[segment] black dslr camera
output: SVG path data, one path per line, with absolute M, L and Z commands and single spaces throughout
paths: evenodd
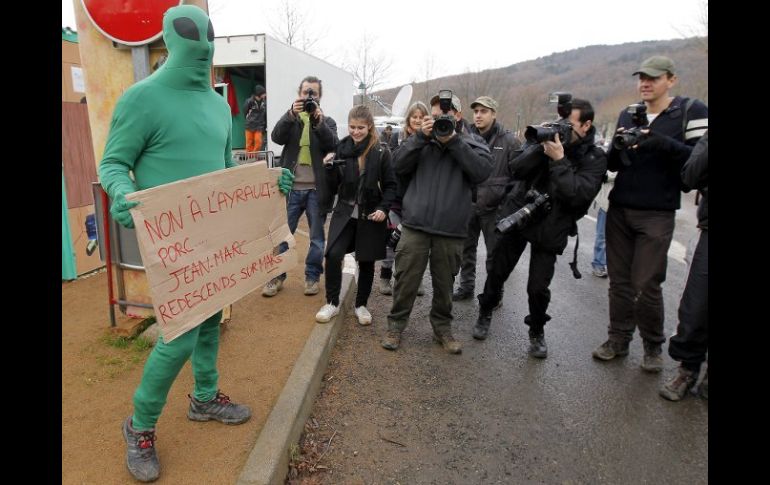
M 434 118 L 433 135 L 437 137 L 444 137 L 450 135 L 455 129 L 455 125 L 456 121 L 454 115 L 448 113 L 452 108 L 452 97 L 453 95 L 451 90 L 439 90 L 439 106 L 442 112 L 442 114 Z
M 646 114 L 647 108 L 644 103 L 631 104 L 626 108 L 627 113 L 631 114 L 632 122 L 635 126 L 633 128 L 627 129 L 617 134 L 613 138 L 612 145 L 615 150 L 624 150 L 641 142 L 649 135 L 641 132 L 644 129 L 648 129 L 648 120 Z
M 394 250 L 400 240 L 402 233 L 402 226 L 400 223 L 396 228 L 395 227 L 386 242 L 386 246 Z
M 525 139 L 532 143 L 541 143 L 545 141 L 555 141 L 555 137 L 558 133 L 561 144 L 566 145 L 571 140 L 572 124 L 568 119 L 572 111 L 572 94 L 564 92 L 555 92 L 550 95 L 549 102 L 557 104 L 557 112 L 561 118 L 553 122 L 548 122 L 541 125 L 531 125 L 526 127 L 525 132 Z
M 313 89 L 307 89 L 307 97 L 304 101 L 303 107 L 304 111 L 312 115 L 316 110 L 318 106 L 318 103 L 315 97 L 315 93 Z
M 323 166 L 327 169 L 333 169 L 337 167 L 343 167 L 347 164 L 347 160 L 341 159 L 334 159 L 329 162 L 325 162 Z
M 501 234 L 504 234 L 514 229 L 523 229 L 529 222 L 536 211 L 540 210 L 546 212 L 550 210 L 549 194 L 542 194 L 535 189 L 531 189 L 526 193 L 525 198 L 528 202 L 525 206 L 512 214 L 500 220 L 496 225 L 495 231 Z

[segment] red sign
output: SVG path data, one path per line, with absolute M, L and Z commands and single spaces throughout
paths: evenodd
M 182 0 L 81 0 L 85 11 L 96 28 L 109 39 L 122 44 L 134 46 L 146 44 L 157 40 L 162 34 L 163 14 L 170 8 L 182 4 Z

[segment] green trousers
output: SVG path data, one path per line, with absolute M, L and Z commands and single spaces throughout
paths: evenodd
M 454 279 L 460 267 L 464 239 L 435 235 L 403 226 L 401 238 L 396 248 L 395 263 L 395 278 L 393 290 L 393 304 L 388 319 L 388 329 L 402 332 L 407 325 L 424 271 L 429 261 L 432 281 L 432 304 L 429 318 L 432 328 L 437 335 L 451 332 L 452 312 L 452 294 Z
M 169 390 L 184 364 L 192 357 L 192 367 L 194 379 L 194 398 L 199 401 L 208 401 L 214 398 L 218 389 L 218 372 L 216 367 L 222 311 L 215 314 L 193 329 L 166 344 L 160 335 L 145 365 L 141 381 L 133 397 L 134 407 L 133 428 L 142 431 L 154 428 L 166 402 Z

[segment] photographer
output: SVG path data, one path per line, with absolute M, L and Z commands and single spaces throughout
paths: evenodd
M 511 164 L 514 181 L 499 211 L 501 218 L 514 214 L 529 203 L 529 207 L 538 206 L 531 212 L 531 219 L 523 221 L 522 227 L 511 227 L 498 237 L 483 292 L 479 297 L 480 309 L 478 319 L 473 331 L 473 337 L 482 340 L 486 338 L 491 323 L 492 311 L 500 300 L 504 283 L 515 267 L 527 244 L 531 244 L 529 275 L 527 286 L 529 313 L 524 320 L 529 327 L 530 346 L 528 354 L 540 358 L 548 357 L 544 335 L 544 326 L 551 317 L 546 313 L 550 300 L 549 286 L 554 274 L 556 258 L 566 248 L 568 236 L 576 234 L 576 220 L 584 215 L 598 192 L 607 164 L 605 153 L 594 145 L 593 108 L 589 102 L 574 98 L 570 109 L 564 109 L 564 114 L 569 113 L 567 120 L 571 123 L 570 138 L 563 145 L 558 134 L 552 139 L 538 143 L 527 141 Z M 538 198 L 527 197 L 532 188 L 541 194 Z
M 321 80 L 313 76 L 307 76 L 300 84 L 297 98 L 290 109 L 282 116 L 273 129 L 271 137 L 274 142 L 283 146 L 280 162 L 282 167 L 287 168 L 295 174 L 295 182 L 292 190 L 287 197 L 287 212 L 288 224 L 292 234 L 296 231 L 300 216 L 305 212 L 308 222 L 310 238 L 310 245 L 305 262 L 305 295 L 314 295 L 320 292 L 319 282 L 323 269 L 325 212 L 320 211 L 320 205 L 329 195 L 326 190 L 323 162 L 324 155 L 335 150 L 338 140 L 336 123 L 332 118 L 325 116 L 320 105 L 323 90 Z M 285 272 L 269 281 L 262 290 L 262 295 L 268 297 L 274 296 L 281 290 L 286 276 Z M 286 251 L 289 246 L 285 243 L 281 243 L 281 252 Z
M 667 255 L 673 236 L 676 210 L 680 208 L 680 194 L 684 187 L 680 178 L 680 172 L 694 145 L 708 128 L 708 108 L 699 100 L 668 96 L 677 81 L 673 60 L 665 56 L 654 56 L 645 60 L 634 75 L 639 75 L 637 85 L 646 113 L 647 126 L 638 126 L 628 109 L 622 111 L 618 121 L 618 132 L 608 153 L 608 170 L 618 172 L 609 199 L 606 227 L 607 258 L 609 278 L 609 320 L 608 339 L 592 352 L 593 357 L 605 361 L 628 354 L 630 342 L 637 325 L 643 341 L 644 353 L 642 369 L 648 372 L 661 372 L 663 364 L 661 346 L 664 341 L 664 310 L 661 286 L 666 277 Z
M 396 196 L 396 180 L 390 163 L 391 155 L 388 147 L 380 144 L 371 112 L 366 106 L 356 106 L 349 111 L 348 122 L 349 135 L 340 141 L 335 154 L 325 159 L 325 183 L 328 187 L 329 201 L 334 194 L 338 196 L 330 223 L 326 256 L 326 304 L 316 313 L 316 320 L 321 323 L 329 322 L 339 311 L 343 259 L 346 253 L 354 252 L 359 269 L 358 286 L 355 303 L 355 314 L 360 325 L 371 325 L 372 318 L 366 306 L 373 282 L 375 261 L 385 257 L 385 242 L 388 234 L 386 215 L 392 202 Z M 329 208 L 322 204 L 324 211 Z
M 451 334 L 453 280 L 459 268 L 463 242 L 466 236 L 472 209 L 471 192 L 472 186 L 485 180 L 491 174 L 492 162 L 488 147 L 483 143 L 455 132 L 455 108 L 452 103 L 451 91 L 444 90 L 431 106 L 432 115 L 424 118 L 420 130 L 401 144 L 394 156 L 394 169 L 404 182 L 402 232 L 396 251 L 393 303 L 388 319 L 388 331 L 381 344 L 385 349 L 394 350 L 399 347 L 401 335 L 407 325 L 422 276 L 430 260 L 433 295 L 430 318 L 436 341 L 440 342 L 445 350 L 454 354 L 461 353 L 461 347 Z

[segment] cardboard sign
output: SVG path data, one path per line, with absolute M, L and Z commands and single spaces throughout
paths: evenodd
M 282 169 L 268 169 L 264 162 L 257 162 L 194 177 L 130 194 L 125 199 L 140 202 L 131 212 L 134 221 L 142 259 L 150 286 L 155 313 L 164 341 L 168 342 L 198 325 L 227 305 L 236 301 L 276 276 L 289 270 L 297 263 L 296 245 L 287 223 L 285 197 L 278 190 L 277 181 Z M 288 242 L 289 250 L 279 255 L 273 250 L 282 241 Z

